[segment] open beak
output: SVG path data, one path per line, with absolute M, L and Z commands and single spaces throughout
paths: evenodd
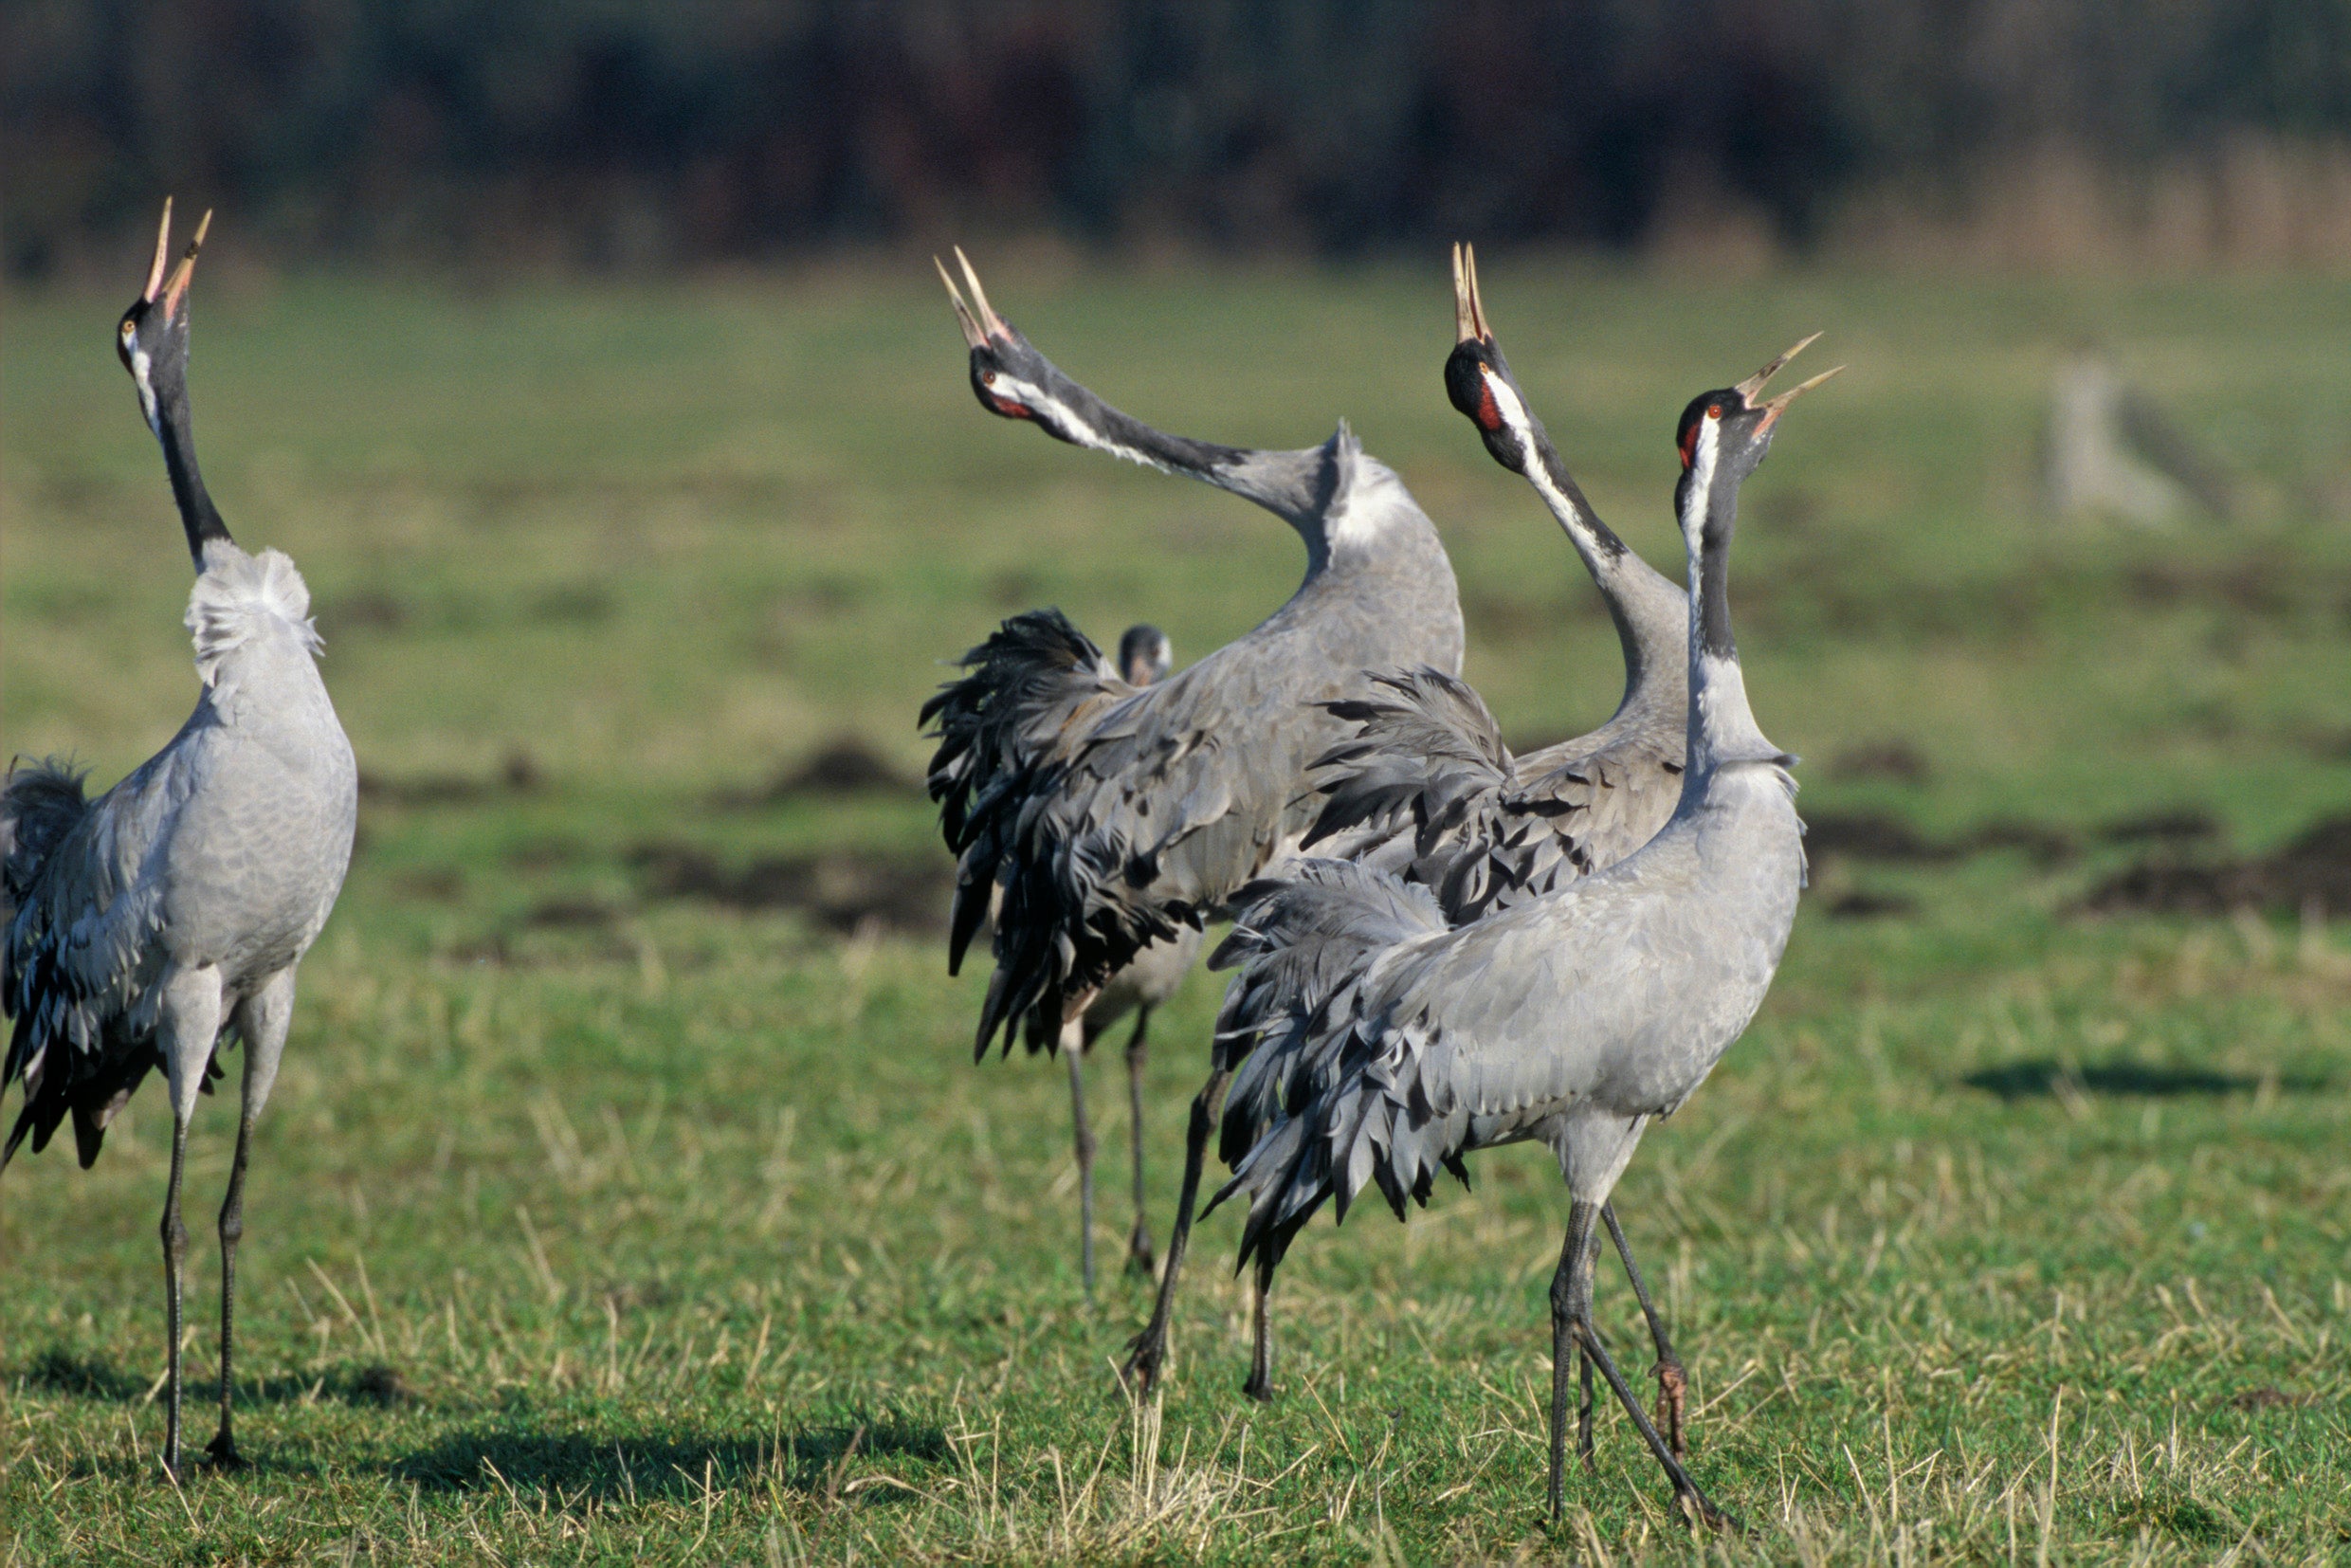
M 141 297 L 144 301 L 151 303 L 155 300 L 161 288 L 169 257 L 169 242 L 173 199 L 167 195 L 150 274 Z
M 168 255 L 171 201 L 168 197 L 145 299 L 154 303 L 158 298 L 158 288 L 166 320 L 175 318 L 183 306 L 192 277 L 192 270 L 205 239 L 212 213 L 209 209 L 200 220 L 198 228 L 180 262 L 166 281 L 163 277 L 163 267 Z
M 991 339 L 1010 337 L 1009 325 L 992 309 L 971 263 L 958 246 L 953 249 L 971 292 L 972 305 L 968 305 L 955 280 L 935 255 L 934 263 L 946 287 L 968 346 L 975 350 L 987 346 Z
M 1759 435 L 1768 432 L 1795 400 L 1805 392 L 1836 375 L 1846 367 L 1840 364 L 1768 400 L 1761 406 L 1765 414 L 1758 428 Z
M 1796 398 L 1842 371 L 1844 366 L 1834 367 L 1773 398 L 1759 401 L 1761 392 L 1770 379 L 1823 334 L 1816 332 L 1797 342 L 1735 389 L 1744 402 L 1751 408 L 1762 410 L 1764 416 L 1757 428 L 1758 436 L 1768 432 Z
M 1823 334 L 1816 332 L 1804 338 L 1772 360 L 1751 377 L 1738 384 L 1735 389 L 1749 407 L 1759 406 L 1759 395 L 1769 380 Z
M 1452 249 L 1452 268 L 1456 305 L 1457 343 L 1475 340 L 1490 344 L 1494 339 L 1484 316 L 1475 267 L 1474 251 L 1472 245 L 1457 243 Z

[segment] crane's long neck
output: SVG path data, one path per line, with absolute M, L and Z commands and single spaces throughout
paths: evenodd
M 1727 568 L 1742 471 L 1717 471 L 1719 425 L 1710 420 L 1703 432 L 1678 499 L 1688 560 L 1688 704 L 1687 758 L 1683 799 L 1686 806 L 1704 794 L 1722 767 L 1741 763 L 1789 764 L 1793 759 L 1763 737 L 1751 712 L 1731 626 L 1727 592 Z
M 1686 616 L 1681 591 L 1652 569 L 1597 517 L 1540 421 L 1526 415 L 1528 457 L 1523 472 L 1569 538 L 1603 597 L 1620 639 L 1627 672 L 1624 702 L 1635 702 L 1656 676 L 1668 673 L 1684 658 L 1683 629 Z
M 158 395 L 151 423 L 161 447 L 173 494 L 197 572 L 206 570 L 205 546 L 211 541 L 229 541 L 229 533 L 202 479 L 195 453 L 190 409 L 183 384 Z
M 1323 549 L 1312 520 L 1329 501 L 1332 481 L 1321 447 L 1295 451 L 1234 447 L 1165 433 L 1112 406 L 1048 362 L 1020 398 L 1050 434 L 1068 442 L 1162 471 L 1192 477 L 1253 501 L 1285 518 L 1306 537 L 1311 555 Z

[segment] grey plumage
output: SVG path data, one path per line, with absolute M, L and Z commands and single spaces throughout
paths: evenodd
M 0 804 L 9 920 L 0 988 L 14 1022 L 0 1085 L 22 1078 L 27 1095 L 0 1164 L 28 1134 L 37 1152 L 69 1114 L 84 1166 L 98 1155 L 106 1124 L 153 1068 L 169 1076 L 175 1126 L 165 1230 L 170 1329 L 167 1468 L 179 1464 L 179 1270 L 186 1242 L 178 1200 L 189 1121 L 198 1093 L 231 1038 L 246 1047 L 241 1128 L 221 1225 L 224 1268 L 221 1426 L 210 1451 L 222 1463 L 236 1462 L 229 1417 L 234 1257 L 250 1131 L 271 1088 L 290 1017 L 296 969 L 331 911 L 348 865 L 355 823 L 356 766 L 318 671 L 307 590 L 290 559 L 272 549 L 250 556 L 231 541 L 197 473 L 185 392 L 188 287 L 196 244 L 166 284 L 169 207 L 147 290 L 122 320 L 120 348 L 166 461 L 197 573 L 187 617 L 202 688 L 192 715 L 167 747 L 95 801 L 84 801 L 79 775 L 53 761 L 12 770 Z
M 1370 694 L 1329 703 L 1333 715 L 1358 726 L 1355 734 L 1316 760 L 1317 776 L 1327 799 L 1304 847 L 1387 868 L 1433 890 L 1449 921 L 1461 924 L 1615 863 L 1644 845 L 1669 817 L 1680 795 L 1686 720 L 1686 594 L 1634 554 L 1595 513 L 1517 383 L 1484 316 L 1472 258 L 1457 246 L 1454 278 L 1460 340 L 1446 368 L 1449 393 L 1502 465 L 1525 478 L 1551 510 L 1597 587 L 1618 632 L 1626 668 L 1624 691 L 1612 719 L 1593 733 L 1514 757 L 1479 694 L 1447 672 L 1423 668 L 1383 673 Z
M 1128 1267 L 1146 1276 L 1156 1267 L 1156 1252 L 1148 1224 L 1143 1128 L 1143 1078 L 1147 1066 L 1149 1023 L 1156 1009 L 1172 999 L 1198 958 L 1204 937 L 1198 927 L 1178 925 L 1174 935 L 1146 944 L 1103 986 L 1081 1015 L 1065 1023 L 1060 1047 L 1070 1079 L 1075 1156 L 1080 1171 L 1082 1278 L 1089 1294 L 1095 1284 L 1093 1159 L 1096 1150 L 1084 1096 L 1084 1065 L 1100 1037 L 1131 1014 L 1135 1021 L 1123 1053 L 1127 1068 L 1134 1217 L 1129 1231 Z M 1165 678 L 1173 665 L 1172 642 L 1160 629 L 1145 624 L 1129 628 L 1121 640 L 1118 668 L 1126 684 L 1139 689 Z
M 1613 865 L 1457 927 L 1390 874 L 1369 866 L 1310 865 L 1236 904 L 1236 927 L 1212 963 L 1238 968 L 1220 1024 L 1220 1048 L 1245 1056 L 1235 1103 L 1271 1105 L 1214 1201 L 1248 1194 L 1242 1260 L 1257 1259 L 1265 1281 L 1300 1228 L 1326 1199 L 1343 1213 L 1364 1188 L 1376 1186 L 1399 1216 L 1468 1151 L 1533 1139 L 1554 1149 L 1576 1204 L 1554 1301 L 1553 1513 L 1558 1514 L 1568 1364 L 1576 1351 L 1599 1364 L 1685 1499 L 1709 1518 L 1716 1514 L 1640 1411 L 1590 1328 L 1590 1260 L 1598 1214 L 1649 1121 L 1682 1105 L 1755 1013 L 1785 948 L 1804 868 L 1788 757 L 1762 737 L 1750 713 L 1729 626 L 1724 580 L 1738 486 L 1760 459 L 1781 411 L 1804 387 L 1765 403 L 1754 400 L 1783 358 L 1740 387 L 1701 396 L 1684 415 L 1686 470 L 1676 496 L 1690 564 L 1686 772 L 1673 814 L 1649 844 Z M 1329 943 L 1333 962 L 1306 950 Z
M 1595 514 L 1517 381 L 1485 316 L 1471 250 L 1454 247 L 1457 342 L 1445 369 L 1449 398 L 1475 425 L 1495 461 L 1527 480 L 1558 520 L 1600 593 L 1618 632 L 1627 675 L 1618 708 L 1597 731 L 1522 756 L 1513 756 L 1480 696 L 1461 680 L 1426 668 L 1376 676 L 1373 694 L 1328 704 L 1335 716 L 1358 724 L 1358 734 L 1317 760 L 1325 805 L 1304 847 L 1383 869 L 1431 890 L 1449 924 L 1463 925 L 1613 864 L 1646 844 L 1669 817 L 1681 793 L 1686 724 L 1687 596 L 1629 549 Z M 1686 1374 L 1612 1207 L 1603 1212 L 1656 1343 L 1659 1418 L 1677 1455 L 1685 1444 Z M 1243 1072 L 1228 1101 L 1221 1153 L 1231 1163 L 1273 1122 L 1289 1089 L 1293 1066 L 1279 1052 L 1257 1072 Z M 1253 1385 L 1269 1388 L 1271 1349 L 1262 1272 Z M 1265 1015 L 1280 999 L 1252 994 L 1228 1003 Z M 1248 1034 L 1221 1031 L 1222 1049 L 1247 1049 Z M 1261 983 L 1279 984 L 1279 965 Z
M 1340 720 L 1312 705 L 1361 690 L 1362 670 L 1421 664 L 1457 671 L 1463 634 L 1454 575 L 1433 526 L 1392 470 L 1366 455 L 1345 426 L 1321 447 L 1284 452 L 1228 447 L 1163 434 L 1112 408 L 1052 365 L 992 309 L 966 262 L 971 303 L 947 281 L 969 347 L 974 393 L 990 412 L 1034 422 L 1055 438 L 1209 483 L 1257 502 L 1290 523 L 1307 548 L 1306 574 L 1292 597 L 1254 629 L 1168 680 L 1138 690 L 1055 611 L 1015 616 L 964 660 L 969 674 L 940 690 L 921 714 L 939 739 L 929 780 L 959 873 L 949 958 L 955 967 L 992 901 L 995 903 L 994 967 L 975 1034 L 977 1051 L 1019 1027 L 1031 1048 L 1054 1047 L 1063 1029 L 1145 945 L 1212 918 L 1238 888 L 1291 854 L 1313 819 L 1307 766 L 1345 735 Z M 1160 1300 L 1134 1367 L 1143 1385 L 1156 1377 L 1191 1206 L 1180 1199 Z M 1195 1104 L 1187 1162 L 1187 1193 L 1194 1189 L 1223 1078 L 1215 1075 Z

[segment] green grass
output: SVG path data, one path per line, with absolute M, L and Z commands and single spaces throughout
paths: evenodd
M 1224 1214 L 1201 1230 L 1164 1406 L 1131 1413 L 1109 1373 L 1147 1298 L 1115 1274 L 1090 1306 L 1078 1290 L 1065 1084 L 1044 1064 L 968 1062 L 977 982 L 946 979 L 939 943 L 648 895 L 642 846 L 697 847 L 726 866 L 822 850 L 938 855 L 920 802 L 891 797 L 719 809 L 839 734 L 917 765 L 913 712 L 939 667 L 1012 608 L 1057 601 L 1103 638 L 1149 616 L 1194 658 L 1279 603 L 1300 569 L 1287 531 L 1237 501 L 1057 446 L 977 411 L 928 270 L 895 265 L 683 292 L 200 285 L 195 397 L 209 479 L 240 538 L 290 549 L 314 587 L 337 702 L 374 779 L 349 887 L 314 957 L 248 1196 L 240 1363 L 247 1473 L 161 1483 L 159 1212 L 169 1121 L 151 1087 L 84 1175 L 58 1149 L 0 1177 L 0 1561 L 835 1561 L 917 1559 L 1605 1560 L 1696 1556 L 1619 1416 L 1556 1537 L 1540 1517 L 1546 1289 L 1567 1206 L 1540 1152 L 1501 1151 L 1403 1228 L 1375 1210 L 1304 1238 L 1278 1285 L 1280 1402 L 1242 1402 L 1248 1322 Z M 1649 1138 L 1618 1194 L 1693 1369 L 1697 1473 L 1759 1533 L 1718 1549 L 1737 1560 L 2336 1561 L 2350 1556 L 2351 943 L 2324 921 L 2078 917 L 2069 907 L 2128 848 L 2051 866 L 2009 851 L 1911 866 L 1824 858 L 1773 997 L 1704 1092 Z M 2351 715 L 2350 295 L 2297 283 L 2010 285 L 1813 276 L 1731 286 L 1499 264 L 1485 289 L 1516 367 L 1604 513 L 1665 565 L 1674 413 L 1813 328 L 1853 371 L 1797 409 L 1748 498 L 1733 591 L 1756 707 L 1773 738 L 1804 756 L 1807 811 L 1890 811 L 1941 836 L 2002 817 L 2083 835 L 2118 816 L 2199 803 L 2251 854 L 2342 807 Z M 1313 442 L 1343 412 L 1437 517 L 1464 578 L 1474 679 L 1514 736 L 1566 734 L 1603 716 L 1619 678 L 1613 634 L 1556 529 L 1441 400 L 1449 319 L 1441 272 L 1084 277 L 992 267 L 996 301 L 1072 373 L 1168 428 L 1264 444 Z M 158 463 L 107 343 L 118 300 L 40 296 L 10 301 L 0 379 L 9 751 L 75 750 L 107 782 L 168 738 L 191 702 L 183 559 Z M 2154 536 L 2043 520 L 2032 507 L 2036 399 L 2059 345 L 2092 332 L 2251 480 L 2250 518 Z M 1155 1030 L 1153 1167 L 1161 1231 L 1217 988 L 1200 975 Z M 191 1155 L 193 1393 L 213 1366 L 210 1229 L 232 1119 L 211 1102 Z M 1604 1271 L 1601 1304 L 1630 1367 L 1648 1361 L 1629 1293 Z M 1114 1073 L 1096 1071 L 1107 1173 L 1126 1158 Z M 1906 781 L 1840 762 L 1899 740 L 1925 765 Z M 1830 918 L 1853 892 L 1911 901 L 1893 918 Z M 519 754 L 542 782 L 465 793 Z

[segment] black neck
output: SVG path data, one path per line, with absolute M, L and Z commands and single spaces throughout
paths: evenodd
M 196 459 L 188 403 L 183 393 L 160 402 L 158 437 L 196 571 L 204 571 L 204 546 L 211 540 L 229 541 L 229 534 L 204 483 Z
M 1619 636 L 1627 675 L 1627 698 L 1641 686 L 1649 672 L 1649 650 L 1627 596 L 1636 591 L 1631 578 L 1636 574 L 1654 576 L 1623 541 L 1598 517 L 1570 472 L 1543 426 L 1529 411 L 1528 422 L 1531 450 L 1525 455 L 1529 477 L 1554 512 L 1599 590 Z M 1684 655 L 1678 647 L 1672 656 L 1678 661 Z
M 1065 377 L 1059 395 L 1108 441 L 1131 449 L 1163 466 L 1215 483 L 1223 483 L 1222 474 L 1241 464 L 1249 454 L 1245 450 L 1164 433 L 1123 412 L 1075 382 Z
M 1528 420 L 1533 445 L 1531 461 L 1539 465 L 1552 486 L 1564 497 L 1572 511 L 1572 519 L 1562 518 L 1580 552 L 1588 549 L 1588 558 L 1597 564 L 1621 558 L 1629 553 L 1625 542 L 1600 520 L 1570 472 L 1540 421 L 1530 414 Z
M 1736 518 L 1739 483 L 1731 476 L 1720 474 L 1709 487 L 1703 528 L 1700 571 L 1701 596 L 1698 633 L 1700 648 L 1710 657 L 1736 661 L 1737 649 L 1732 630 L 1727 592 L 1727 568 Z

